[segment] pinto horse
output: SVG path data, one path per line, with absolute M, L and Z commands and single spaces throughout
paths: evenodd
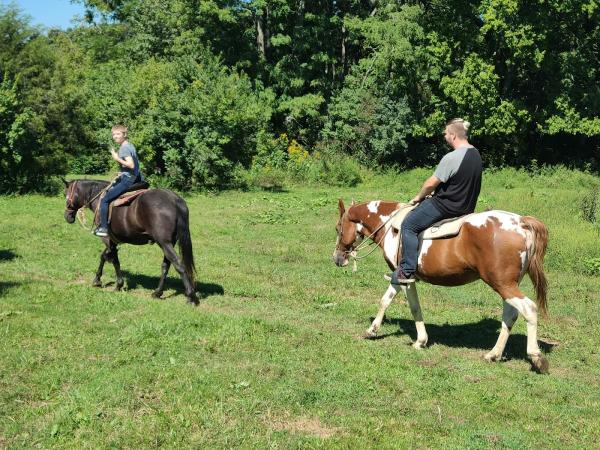
M 151 189 L 132 200 L 130 205 L 115 207 L 112 211 L 109 236 L 101 238 L 106 246 L 100 258 L 100 263 L 93 282 L 93 286 L 101 286 L 101 278 L 105 262 L 112 262 L 117 275 L 116 290 L 120 290 L 124 283 L 119 261 L 117 244 L 124 243 L 139 245 L 157 242 L 164 254 L 161 277 L 157 288 L 152 295 L 156 298 L 160 298 L 163 292 L 165 279 L 172 263 L 182 278 L 188 303 L 198 304 L 195 292 L 195 268 L 189 226 L 189 211 L 184 200 L 171 191 L 159 189 Z M 66 208 L 64 214 L 65 220 L 69 223 L 74 223 L 78 210 L 87 207 L 96 212 L 102 191 L 108 187 L 109 183 L 105 181 L 83 180 L 74 180 L 65 184 Z M 178 240 L 181 258 L 176 254 L 174 246 Z
M 547 227 L 535 218 L 502 211 L 488 211 L 473 215 L 464 222 L 458 235 L 448 238 L 424 241 L 419 249 L 417 279 L 436 285 L 447 286 L 457 286 L 481 279 L 499 294 L 503 300 L 502 328 L 495 346 L 484 358 L 489 361 L 501 360 L 511 329 L 520 313 L 527 322 L 527 353 L 535 371 L 546 374 L 549 365 L 539 348 L 537 340 L 538 307 L 545 317 L 547 310 L 546 304 L 547 284 L 543 268 L 543 261 L 548 239 Z M 392 228 L 390 218 L 406 204 L 386 201 L 374 201 L 351 205 L 347 211 L 341 198 L 339 204 L 339 219 L 336 226 L 337 241 L 333 259 L 337 266 L 347 266 L 349 257 L 365 236 L 382 248 L 387 265 L 393 270 L 397 266 L 396 255 L 399 246 L 400 234 Z M 423 320 L 415 283 L 400 286 L 407 298 L 417 329 L 417 341 L 412 345 L 416 348 L 425 347 L 428 338 Z M 380 327 L 386 310 L 397 293 L 399 286 L 390 284 L 380 303 L 378 314 L 367 331 L 365 338 L 374 338 Z M 520 291 L 519 284 L 525 273 L 532 279 L 537 298 L 537 305 Z

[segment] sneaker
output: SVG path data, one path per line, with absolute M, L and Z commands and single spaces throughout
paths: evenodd
M 108 236 L 108 231 L 107 229 L 102 227 L 98 227 L 93 233 L 95 236 L 104 237 Z
M 402 270 L 399 269 L 391 273 L 384 275 L 384 279 L 388 281 L 392 284 L 407 284 L 415 282 L 414 276 L 410 275 L 410 276 L 405 275 Z

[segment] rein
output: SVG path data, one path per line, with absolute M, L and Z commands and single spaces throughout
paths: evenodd
M 387 224 L 401 211 L 413 205 L 407 204 L 397 210 L 384 222 L 377 227 L 367 238 L 372 240 L 366 242 L 366 246 L 364 240 L 355 248 L 343 252 L 353 259 L 353 272 L 357 272 L 357 261 L 364 259 L 374 252 L 380 245 L 384 239 L 391 227 L 388 228 L 377 243 L 373 238 L 378 231 Z M 371 246 L 373 247 L 369 252 L 363 255 L 358 256 L 358 252 L 367 248 Z

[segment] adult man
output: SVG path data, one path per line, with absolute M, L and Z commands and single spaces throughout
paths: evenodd
M 139 162 L 135 148 L 127 139 L 127 128 L 122 125 L 115 125 L 112 129 L 112 139 L 120 146 L 118 153 L 111 147 L 111 156 L 120 166 L 120 171 L 117 178 L 103 196 L 100 202 L 100 226 L 93 232 L 97 236 L 104 237 L 108 235 L 108 215 L 109 203 L 131 187 L 135 183 L 141 181 L 142 177 L 139 168 Z
M 432 176 L 425 181 L 420 191 L 409 203 L 418 205 L 405 219 L 401 225 L 402 241 L 402 258 L 396 270 L 392 273 L 390 282 L 394 284 L 414 282 L 414 275 L 417 269 L 418 247 L 418 234 L 436 222 L 446 218 L 457 217 L 470 213 L 474 211 L 481 186 L 482 170 L 482 161 L 478 150 L 468 142 L 467 133 L 470 123 L 458 117 L 448 122 L 445 128 L 444 138 L 454 150 L 444 156 Z M 427 196 L 433 193 L 431 197 Z

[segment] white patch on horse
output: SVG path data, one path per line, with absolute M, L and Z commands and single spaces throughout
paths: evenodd
M 525 237 L 526 235 L 524 230 L 520 224 L 520 216 L 516 214 L 503 211 L 487 211 L 475 215 L 469 218 L 466 222 L 476 227 L 484 227 L 490 219 L 495 218 L 499 221 L 501 229 L 508 231 L 516 232 Z
M 357 224 L 356 225 L 357 232 L 360 232 L 358 233 L 362 232 L 363 228 L 363 225 L 359 223 Z
M 423 258 L 427 253 L 429 249 L 433 242 L 432 240 L 428 239 L 422 241 L 422 245 L 418 258 L 418 266 L 422 266 L 422 260 Z
M 398 239 L 399 233 L 395 238 L 391 230 L 391 223 L 389 222 L 390 216 L 382 215 L 380 219 L 382 223 L 385 223 L 384 228 L 385 235 L 383 243 L 383 247 L 384 253 L 389 261 L 396 263 L 396 259 L 398 247 Z
M 378 211 L 378 207 L 380 203 L 380 201 L 378 200 L 376 201 L 372 201 L 368 203 L 367 207 L 370 212 L 376 214 Z

